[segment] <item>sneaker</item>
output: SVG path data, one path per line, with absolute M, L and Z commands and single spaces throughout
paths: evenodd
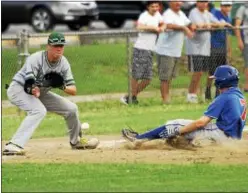
M 125 97 L 121 97 L 120 101 L 124 104 L 126 105 L 130 104 L 129 97 L 130 96 L 123 96 Z M 136 96 L 133 96 L 132 99 L 132 104 L 138 104 L 139 103 Z
M 75 144 L 71 144 L 71 148 L 74 149 L 93 149 L 97 148 L 97 147 L 99 144 L 100 143 L 98 139 L 96 138 L 87 139 L 85 138 L 80 138 L 80 140 L 74 145 Z
M 136 96 L 133 96 L 132 99 L 132 104 L 138 104 L 139 103 Z
M 128 96 L 124 96 L 120 98 L 120 102 L 126 105 L 128 105 Z
M 131 129 L 124 128 L 123 130 L 122 128 L 122 134 L 125 139 L 129 141 L 133 142 L 138 139 L 136 137 L 138 134 L 139 136 L 139 134 Z
M 207 87 L 205 93 L 205 99 L 208 100 L 212 100 L 211 93 L 211 88 L 209 87 Z
M 198 98 L 196 94 L 188 94 L 187 97 L 187 102 L 192 103 L 198 103 Z
M 25 152 L 23 148 L 17 145 L 10 142 L 8 143 L 7 143 L 3 152 L 1 153 L 4 155 L 10 156 L 17 155 L 25 155 Z

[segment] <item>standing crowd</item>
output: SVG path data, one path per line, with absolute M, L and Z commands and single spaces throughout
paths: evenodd
M 188 17 L 181 9 L 183 1 L 170 1 L 168 10 L 167 8 L 161 16 L 160 1 L 148 1 L 147 6 L 147 10 L 141 14 L 137 22 L 137 29 L 140 31 L 136 42 L 134 46 L 132 68 L 132 96 L 127 95 L 121 98 L 121 102 L 128 104 L 132 103 L 137 105 L 138 101 L 138 94 L 150 84 L 153 76 L 153 56 L 156 55 L 158 67 L 158 75 L 160 82 L 160 87 L 162 102 L 166 104 L 170 103 L 170 86 L 173 79 L 177 77 L 178 68 L 180 64 L 179 59 L 181 58 L 183 46 L 185 47 L 185 52 L 188 57 L 188 71 L 192 73 L 187 95 L 186 100 L 191 103 L 198 103 L 198 93 L 201 78 L 204 72 L 208 74 L 206 84 L 205 99 L 212 100 L 211 91 L 212 79 L 210 78 L 214 73 L 217 67 L 223 65 L 230 65 L 231 52 L 230 41 L 230 36 L 233 26 L 229 17 L 232 6 L 232 1 L 221 1 L 219 10 L 209 7 L 209 1 L 197 0 L 196 6 L 190 11 Z M 238 45 L 243 54 L 245 62 L 245 82 L 244 91 L 248 91 L 248 30 L 243 30 L 236 29 L 235 31 L 238 41 Z M 248 26 L 248 3 L 244 3 L 238 10 L 235 19 L 235 26 L 238 27 L 243 24 L 244 26 Z M 215 97 L 219 95 L 218 90 L 216 88 Z

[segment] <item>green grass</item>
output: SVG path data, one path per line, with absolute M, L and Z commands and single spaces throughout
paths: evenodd
M 168 120 L 180 118 L 191 119 L 195 119 L 202 115 L 208 104 L 198 104 L 194 105 L 181 102 L 186 99 L 183 97 L 175 99 L 171 105 L 162 106 L 160 100 L 160 95 L 156 98 L 140 99 L 140 105 L 128 107 L 122 104 L 118 101 L 92 102 L 84 103 L 79 103 L 80 120 L 83 122 L 89 122 L 91 127 L 90 130 L 90 134 L 120 134 L 120 130 L 127 125 L 129 125 L 141 132 L 155 127 L 164 123 Z M 67 130 L 64 119 L 60 116 L 52 114 L 48 114 L 34 133 L 33 137 L 38 138 L 47 137 L 64 136 Z M 3 108 L 2 113 L 2 139 L 9 139 L 14 133 L 24 118 L 25 115 L 22 111 L 21 116 L 17 115 L 17 108 Z
M 247 174 L 248 166 L 244 165 L 234 166 L 222 166 L 206 165 L 202 164 L 198 165 L 175 165 L 123 164 L 13 164 L 3 164 L 2 169 L 3 174 L 2 179 L 2 190 L 14 192 L 20 191 L 25 192 L 34 192 L 38 191 L 47 192 L 101 192 L 156 192 L 197 192 L 201 191 L 208 192 L 243 192 L 248 191 L 247 182 Z
M 173 99 L 171 105 L 162 105 L 159 95 L 154 98 L 140 98 L 140 104 L 138 105 L 127 106 L 122 104 L 118 101 L 112 100 L 101 102 L 94 102 L 78 103 L 80 121 L 85 122 L 89 122 L 90 126 L 89 134 L 99 135 L 116 134 L 120 134 L 120 130 L 124 127 L 131 126 L 139 132 L 143 132 L 165 123 L 166 121 L 174 119 L 196 119 L 203 115 L 203 113 L 207 108 L 209 102 L 198 104 L 189 104 L 185 102 L 185 96 L 180 96 Z M 54 137 L 58 137 L 65 136 L 67 132 L 67 128 L 64 120 L 61 116 L 50 113 L 49 112 L 34 133 L 33 138 Z M 19 117 L 16 107 L 2 108 L 2 139 L 7 140 L 12 136 L 25 117 L 25 113 L 22 111 Z M 248 94 L 246 94 L 246 98 L 248 101 Z
M 126 92 L 128 83 L 127 78 L 127 66 L 126 45 L 121 43 L 117 44 L 98 44 L 79 46 L 68 46 L 65 50 L 65 55 L 70 62 L 76 83 L 78 92 L 79 95 L 103 93 Z M 19 68 L 17 64 L 17 53 L 16 49 L 4 49 L 2 52 L 2 88 L 4 88 L 5 84 L 10 82 L 12 78 Z M 187 88 L 190 80 L 190 75 L 187 70 L 187 63 L 180 62 L 179 76 L 172 82 L 172 88 Z M 233 64 L 241 70 L 243 66 L 242 63 L 241 55 L 236 45 L 237 45 L 236 39 L 233 36 L 232 40 L 233 56 Z M 154 77 L 152 83 L 146 90 L 155 90 L 159 89 L 159 82 L 157 72 L 157 67 L 154 67 Z M 6 90 L 2 89 L 2 95 L 2 99 L 7 99 L 6 94 Z M 34 53 L 38 49 L 30 49 L 30 53 Z M 204 86 L 206 78 L 201 79 Z M 240 73 L 243 81 L 243 73 Z M 155 56 L 153 61 L 156 61 Z M 61 91 L 60 94 L 64 94 Z

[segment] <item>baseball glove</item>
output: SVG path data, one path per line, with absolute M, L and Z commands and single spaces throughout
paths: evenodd
M 50 72 L 50 73 L 44 75 L 43 84 L 44 87 L 48 87 L 57 88 L 63 89 L 65 88 L 64 79 L 59 73 L 54 72 Z

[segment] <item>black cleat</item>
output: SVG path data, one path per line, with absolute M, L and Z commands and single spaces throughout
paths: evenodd
M 137 139 L 136 136 L 139 135 L 139 134 L 131 129 L 124 128 L 123 130 L 122 128 L 122 134 L 125 139 L 131 142 L 133 142 Z
M 129 96 L 125 96 L 121 98 L 120 101 L 124 104 L 129 105 L 127 104 L 138 104 L 139 103 L 136 96 L 133 96 L 132 99 L 132 103 L 129 101 Z

